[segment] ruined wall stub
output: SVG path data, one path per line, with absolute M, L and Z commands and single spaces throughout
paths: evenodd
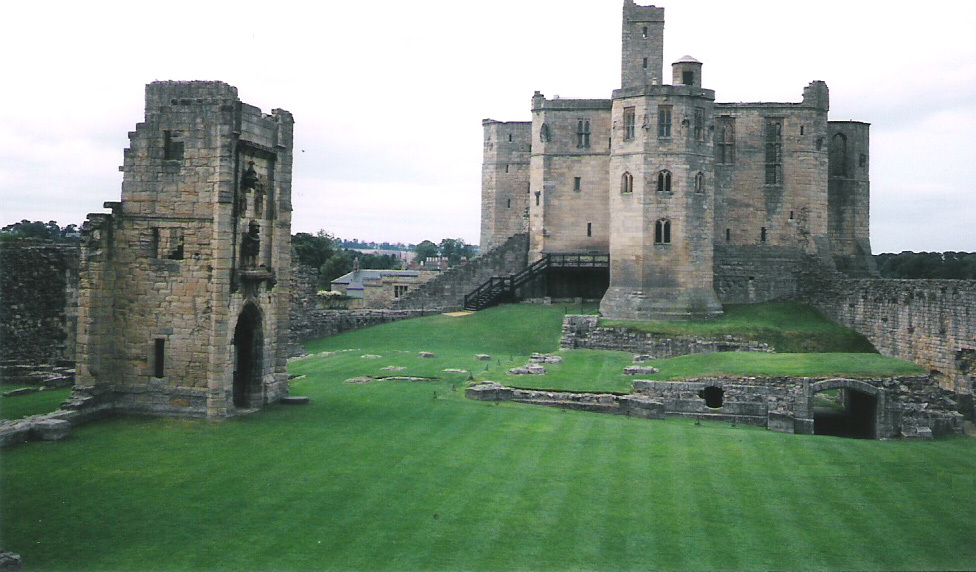
M 120 411 L 219 418 L 276 401 L 287 394 L 286 344 L 277 342 L 287 334 L 291 259 L 290 234 L 293 118 L 289 112 L 275 109 L 270 116 L 239 100 L 236 88 L 221 82 L 166 82 L 146 86 L 146 118 L 130 135 L 130 147 L 125 150 L 121 202 L 106 203 L 112 214 L 91 214 L 83 227 L 76 392 Z

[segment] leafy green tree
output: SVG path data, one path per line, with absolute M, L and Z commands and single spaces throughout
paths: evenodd
M 353 267 L 353 257 L 351 251 L 343 250 L 335 253 L 319 267 L 319 278 L 322 285 L 327 287 L 334 280 L 352 271 Z
M 56 242 L 78 242 L 78 230 L 77 225 L 71 224 L 61 228 L 56 221 L 50 221 L 46 223 L 39 221 L 30 221 L 26 219 L 6 226 L 0 229 L 0 240 L 11 240 L 22 238 L 49 240 Z
M 318 269 L 337 252 L 337 239 L 321 230 L 315 235 L 308 233 L 298 233 L 292 236 L 293 255 L 296 263 L 313 267 Z
M 425 240 L 415 246 L 415 251 L 416 255 L 415 260 L 418 264 L 430 258 L 438 256 L 439 250 L 437 245 L 428 240 Z
M 474 253 L 474 247 L 465 243 L 463 239 L 458 238 L 456 239 L 446 238 L 441 241 L 439 249 L 440 255 L 447 258 L 450 265 L 453 266 L 459 264 L 462 259 L 471 258 Z

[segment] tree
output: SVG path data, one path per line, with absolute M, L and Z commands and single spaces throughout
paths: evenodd
M 353 265 L 353 257 L 351 251 L 343 250 L 335 253 L 327 260 L 323 263 L 319 269 L 319 278 L 322 285 L 327 287 L 334 280 L 352 271 Z
M 307 233 L 298 233 L 292 236 L 293 255 L 296 263 L 313 267 L 319 268 L 337 252 L 337 239 L 321 230 L 315 235 Z
M 8 225 L 0 229 L 0 239 L 7 240 L 22 238 L 49 240 L 56 242 L 75 242 L 79 239 L 77 225 L 69 224 L 62 229 L 55 220 L 45 223 L 38 221 L 30 221 L 25 219 L 19 222 Z
M 448 259 L 449 265 L 454 266 L 460 263 L 462 259 L 467 259 L 472 257 L 474 253 L 473 246 L 465 244 L 464 240 L 459 238 L 455 239 L 445 238 L 440 242 L 440 255 Z
M 415 246 L 415 261 L 419 264 L 430 258 L 438 256 L 439 249 L 437 245 L 428 240 L 425 240 Z

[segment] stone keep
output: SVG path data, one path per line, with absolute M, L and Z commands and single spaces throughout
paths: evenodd
M 239 100 L 236 88 L 222 82 L 164 82 L 147 85 L 145 121 L 129 134 L 130 144 L 124 155 L 122 201 L 106 203 L 112 214 L 91 214 L 83 227 L 76 392 L 105 407 L 127 412 L 220 418 L 277 401 L 288 393 L 285 343 L 289 315 L 291 188 L 293 119 L 288 111 L 274 110 L 269 116 Z
M 531 100 L 532 123 L 505 123 L 485 119 L 485 162 L 483 179 L 482 248 L 491 248 L 527 224 L 530 262 L 555 253 L 610 253 L 609 287 L 600 305 L 604 316 L 622 319 L 676 319 L 720 314 L 722 302 L 751 302 L 796 297 L 797 273 L 813 265 L 864 277 L 874 275 L 868 232 L 869 183 L 868 172 L 868 123 L 828 121 L 829 93 L 825 82 L 815 81 L 806 86 L 800 103 L 716 103 L 714 90 L 702 88 L 702 63 L 687 55 L 672 65 L 671 84 L 664 84 L 663 65 L 664 8 L 624 0 L 622 15 L 621 86 L 606 100 L 548 99 L 537 91 Z M 522 155 L 502 156 L 499 148 L 529 150 L 529 185 L 526 193 Z M 527 197 L 529 218 L 524 223 L 520 201 Z

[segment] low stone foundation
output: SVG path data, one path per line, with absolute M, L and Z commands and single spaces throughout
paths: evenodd
M 815 425 L 824 414 L 815 411 L 815 398 L 826 391 L 836 391 L 847 410 L 839 416 L 848 415 L 861 427 L 857 436 L 868 438 L 918 438 L 964 433 L 964 421 L 953 393 L 935 387 L 927 375 L 878 379 L 841 379 L 778 377 L 724 377 L 665 382 L 636 380 L 632 393 L 627 395 L 526 390 L 507 387 L 494 382 L 484 382 L 471 387 L 465 392 L 468 398 L 481 401 L 512 401 L 586 411 L 621 414 L 650 419 L 662 419 L 666 416 L 713 420 L 763 427 L 779 432 L 805 434 L 819 433 Z
M 625 328 L 599 327 L 599 316 L 583 315 L 567 315 L 564 319 L 560 346 L 565 349 L 592 349 L 625 351 L 653 356 L 649 359 L 657 359 L 704 353 L 729 352 L 775 352 L 767 344 L 726 336 L 722 338 L 685 338 L 637 331 Z

